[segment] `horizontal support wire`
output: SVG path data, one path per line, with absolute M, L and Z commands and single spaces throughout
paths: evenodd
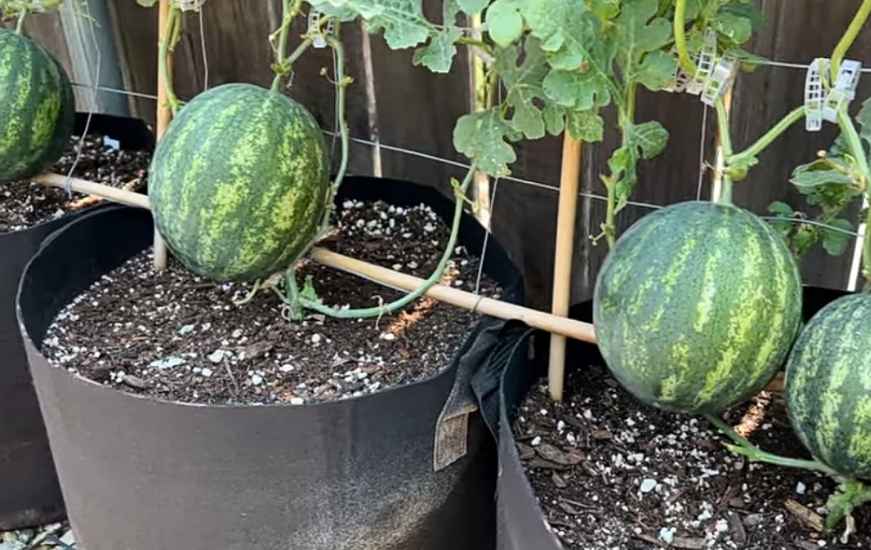
M 470 165 L 465 163 L 440 157 L 432 154 L 355 137 L 350 137 L 352 142 L 423 159 L 446 165 L 468 170 Z M 772 216 L 759 216 L 765 220 L 786 223 L 806 224 L 823 228 L 830 231 L 855 237 L 860 235 L 856 232 L 812 220 L 797 218 L 784 218 Z M 559 194 L 559 186 L 509 175 L 500 179 L 545 190 Z M 764 65 L 784 68 L 807 69 L 809 65 L 759 59 L 747 61 L 748 64 Z M 157 101 L 157 96 L 153 94 L 143 93 L 107 87 L 99 86 L 100 91 L 125 95 Z M 628 201 L 627 205 L 641 208 L 654 209 L 661 209 L 665 206 L 637 201 Z M 578 196 L 607 203 L 607 197 L 593 193 L 585 192 L 580 192 Z M 325 135 L 336 138 L 337 133 L 329 130 L 322 130 Z M 93 89 L 93 86 L 77 83 L 72 84 L 77 87 Z M 871 72 L 871 68 L 863 68 L 861 72 Z

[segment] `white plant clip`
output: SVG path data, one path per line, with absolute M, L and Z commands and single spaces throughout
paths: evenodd
M 179 8 L 183 11 L 199 11 L 205 3 L 206 0 L 177 0 L 177 4 Z
M 717 60 L 717 36 L 715 32 L 711 31 L 705 34 L 704 45 L 698 56 L 696 74 L 691 78 L 686 87 L 687 92 L 694 95 L 700 95 L 705 89 L 708 81 L 715 68 Z
M 862 64 L 858 61 L 852 60 L 844 60 L 840 67 L 837 79 L 824 102 L 822 115 L 824 120 L 831 122 L 836 123 L 839 110 L 850 103 L 855 97 L 861 73 Z
M 823 110 L 826 99 L 823 86 L 822 75 L 828 73 L 830 69 L 830 60 L 826 58 L 816 58 L 809 66 L 806 76 L 804 95 L 806 130 L 810 132 L 816 132 L 821 130 L 823 119 Z
M 733 59 L 727 57 L 723 57 L 718 60 L 705 83 L 701 95 L 701 101 L 708 106 L 714 106 L 717 102 L 733 84 L 736 77 L 737 69 L 737 62 Z
M 325 48 L 328 44 L 325 37 L 334 33 L 334 21 L 330 20 L 325 28 L 321 29 L 321 20 L 324 16 L 322 12 L 313 9 L 309 12 L 308 19 L 308 34 L 312 36 L 312 47 L 320 49 Z

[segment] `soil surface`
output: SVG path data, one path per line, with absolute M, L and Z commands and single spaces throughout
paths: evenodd
M 525 469 L 552 528 L 568 550 L 677 548 L 688 549 L 817 550 L 821 548 L 871 548 L 871 505 L 855 514 L 857 531 L 846 545 L 838 541 L 840 533 L 824 534 L 812 527 L 824 517 L 823 507 L 836 484 L 823 475 L 762 464 L 750 464 L 722 448 L 723 439 L 703 420 L 646 407 L 624 391 L 602 366 L 592 365 L 569 376 L 565 403 L 557 404 L 548 399 L 546 387 L 537 384 L 520 408 L 514 430 Z M 786 456 L 807 458 L 807 454 L 789 427 L 783 402 L 775 396 L 751 439 L 762 448 Z M 747 409 L 746 404 L 730 411 L 726 418 L 737 424 Z
M 447 367 L 479 317 L 468 312 L 423 298 L 399 314 L 364 320 L 339 320 L 311 314 L 303 322 L 286 321 L 279 298 L 269 289 L 260 291 L 247 305 L 235 305 L 250 291 L 250 285 L 234 283 L 216 284 L 194 275 L 175 261 L 164 274 L 153 271 L 149 253 L 143 253 L 104 277 L 60 313 L 44 339 L 43 352 L 56 365 L 119 390 L 184 402 L 218 404 L 302 404 L 357 396 L 425 379 Z M 326 246 L 346 255 L 422 277 L 430 276 L 442 253 L 450 231 L 429 207 L 397 208 L 381 203 L 346 202 L 339 218 L 338 233 Z M 370 307 L 402 297 L 401 293 L 310 262 L 297 272 L 300 282 L 310 275 L 323 302 L 335 306 Z M 480 262 L 458 246 L 445 282 L 473 292 Z M 493 297 L 500 296 L 496 283 L 484 277 L 480 293 Z
M 22 230 L 59 217 L 83 205 L 79 202 L 85 196 L 75 193 L 69 198 L 63 189 L 45 187 L 26 180 L 0 184 L 0 233 Z M 86 136 L 73 176 L 114 186 L 134 189 L 145 188 L 147 170 L 150 160 L 150 151 L 124 151 L 114 147 L 112 142 L 97 134 Z M 49 171 L 61 174 L 67 174 L 76 160 L 80 137 L 72 136 L 62 157 Z

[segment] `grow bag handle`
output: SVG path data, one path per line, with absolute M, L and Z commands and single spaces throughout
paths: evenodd
M 495 355 L 506 346 L 505 330 L 507 326 L 517 324 L 526 326 L 518 322 L 507 322 L 488 317 L 484 317 L 472 341 L 460 355 L 454 383 L 436 424 L 433 459 L 433 468 L 437 473 L 467 455 L 470 416 L 479 410 L 479 400 L 473 388 L 473 380 L 483 371 L 489 370 Z
M 454 384 L 437 422 L 434 446 L 434 470 L 439 471 L 449 466 L 464 456 L 467 452 L 469 416 L 480 410 L 485 423 L 494 435 L 498 424 L 499 406 L 498 391 L 502 375 L 508 364 L 517 356 L 515 352 L 535 330 L 518 321 L 501 321 L 487 317 L 474 340 L 460 359 Z M 526 358 L 526 354 L 520 354 L 521 360 Z
M 486 364 L 475 375 L 471 384 L 484 421 L 494 438 L 498 441 L 500 412 L 502 400 L 500 396 L 506 371 L 519 362 L 530 363 L 528 343 L 533 335 L 540 332 L 519 321 L 509 321 L 503 326 L 499 339 Z M 525 365 L 524 370 L 533 371 L 532 365 Z

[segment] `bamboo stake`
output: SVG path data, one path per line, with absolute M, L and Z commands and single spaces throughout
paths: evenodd
M 581 165 L 582 143 L 574 139 L 566 131 L 563 142 L 562 162 L 554 264 L 553 295 L 551 313 L 556 316 L 563 317 L 568 316 L 571 297 L 571 280 L 577 205 Z M 549 371 L 549 390 L 551 398 L 558 402 L 563 400 L 565 372 L 566 338 L 559 334 L 552 334 L 550 340 Z
M 164 72 L 158 68 L 158 95 L 156 121 L 156 137 L 159 141 L 165 133 L 172 119 L 172 112 L 168 101 L 167 86 Z M 153 259 L 155 270 L 165 270 L 168 263 L 168 254 L 166 246 L 156 227 L 154 231 Z M 160 0 L 159 9 L 159 43 L 169 40 L 168 31 L 168 25 L 171 6 L 171 0 Z M 166 66 L 166 72 L 172 71 L 172 56 L 167 53 Z
M 585 342 L 597 343 L 593 325 L 502 301 L 481 296 L 445 285 L 436 285 L 427 292 L 426 296 L 470 311 L 507 320 L 519 320 L 532 327 Z M 353 274 L 391 288 L 407 292 L 418 288 L 424 283 L 422 279 L 375 265 L 330 251 L 316 246 L 311 252 L 311 258 L 322 265 Z M 150 201 L 146 195 L 77 178 L 71 178 L 68 183 L 73 191 L 98 196 L 118 203 L 150 210 Z M 63 187 L 67 178 L 59 174 L 44 174 L 32 180 L 46 186 Z
M 68 179 L 70 188 L 74 191 L 107 199 L 117 203 L 140 208 L 150 209 L 149 198 L 145 195 L 78 178 L 71 178 Z M 48 187 L 65 188 L 67 183 L 67 176 L 53 173 L 47 173 L 35 177 L 32 181 Z
M 442 285 L 435 285 L 426 295 L 443 302 L 468 310 L 506 320 L 519 320 L 532 327 L 578 340 L 593 343 L 597 342 L 593 325 L 493 299 L 479 296 L 469 292 Z M 380 284 L 402 291 L 411 291 L 421 286 L 422 279 L 368 263 L 315 246 L 311 253 L 311 258 L 320 264 L 353 274 Z

